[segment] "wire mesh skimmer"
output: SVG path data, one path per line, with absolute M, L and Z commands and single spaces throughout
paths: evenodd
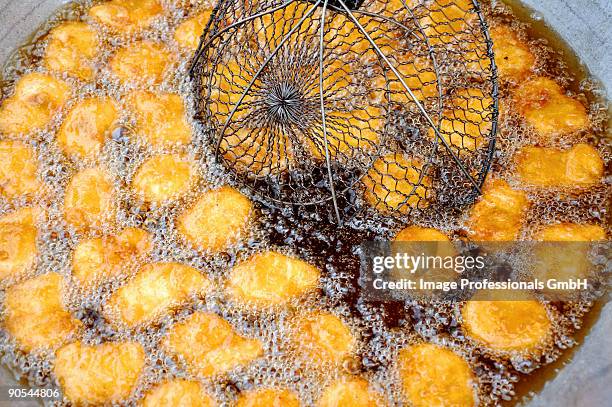
M 216 158 L 239 185 L 248 187 L 253 194 L 275 205 L 329 205 L 339 222 L 356 208 L 369 208 L 390 215 L 404 215 L 439 205 L 464 205 L 474 201 L 489 169 L 494 151 L 497 116 L 497 80 L 491 42 L 479 4 L 474 0 L 308 0 L 220 0 L 202 37 L 190 70 L 197 101 L 197 117 L 209 131 L 207 138 Z

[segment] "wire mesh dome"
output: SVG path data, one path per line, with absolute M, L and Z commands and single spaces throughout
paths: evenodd
M 491 43 L 479 5 L 471 0 L 376 0 L 354 1 L 332 0 L 221 0 L 215 8 L 190 69 L 197 100 L 197 117 L 208 130 L 208 146 L 235 182 L 250 189 L 254 195 L 275 205 L 327 205 L 339 220 L 358 209 L 369 208 L 387 214 L 400 216 L 438 204 L 463 205 L 474 200 L 490 166 L 495 140 L 497 113 L 497 83 Z

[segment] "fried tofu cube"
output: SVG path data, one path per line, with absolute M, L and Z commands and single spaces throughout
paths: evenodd
M 531 51 L 529 45 L 520 39 L 516 33 L 509 27 L 504 25 L 498 25 L 489 30 L 494 45 L 495 61 L 500 77 L 506 80 L 518 83 L 526 78 L 534 67 L 535 61 L 535 56 Z
M 75 249 L 72 260 L 72 268 L 74 277 L 83 285 L 94 285 L 100 280 L 119 275 L 125 264 L 139 256 L 147 253 L 151 247 L 151 237 L 149 233 L 141 229 L 135 228 L 126 228 L 121 233 L 116 236 L 105 236 L 97 238 L 88 239 L 80 242 Z
M 101 97 L 97 98 L 89 98 L 79 101 L 69 112 L 63 122 L 57 134 L 57 141 L 65 154 L 81 159 L 86 158 L 93 158 L 99 154 L 118 119 L 118 113 L 113 100 L 107 97 Z
M 156 147 L 163 147 L 175 145 L 184 145 L 190 143 L 192 139 L 192 132 L 190 127 L 186 120 L 185 108 L 182 100 L 177 94 L 156 94 L 151 92 L 139 91 L 134 91 L 128 97 L 128 104 L 131 108 L 136 118 L 136 126 L 135 130 L 137 135 L 144 138 L 147 142 Z
M 412 345 L 399 351 L 398 358 L 398 365 L 404 396 L 409 404 L 416 407 L 443 406 L 474 406 L 476 393 L 474 376 L 467 362 L 460 356 L 448 349 L 434 344 L 422 343 L 423 344 Z
M 38 231 L 36 225 L 36 219 L 40 212 L 37 208 L 24 208 L 0 217 L 0 280 L 4 280 L 21 276 L 34 267 L 38 253 L 37 242 Z
M 112 294 L 107 303 L 106 313 L 113 319 L 121 322 L 131 327 L 149 322 L 176 306 L 186 301 L 191 295 L 204 293 L 210 286 L 210 281 L 196 269 L 177 263 L 153 263 L 143 266 L 136 277 Z
M 13 198 L 26 195 L 33 195 L 37 193 L 43 184 L 37 179 L 37 161 L 34 149 L 23 143 L 18 141 L 0 140 L 0 194 L 8 198 Z
M 125 34 L 131 34 L 149 27 L 163 12 L 162 3 L 158 0 L 112 0 L 93 6 L 89 11 L 89 16 L 99 23 L 116 33 Z
M 222 318 L 214 314 L 201 312 L 196 312 L 184 321 L 173 326 L 169 331 L 163 343 L 164 348 L 170 353 L 181 356 L 193 374 L 206 377 L 224 374 L 240 366 L 246 365 L 263 355 L 263 346 L 259 340 L 244 337 L 237 333 L 231 325 Z
M 524 223 L 524 218 L 529 205 L 529 201 L 525 192 L 512 189 L 504 180 L 495 180 L 485 185 L 483 190 L 483 194 L 471 210 L 470 219 L 471 236 L 474 241 L 511 241 L 517 239 Z
M 463 329 L 468 336 L 491 349 L 498 351 L 525 353 L 542 344 L 548 338 L 551 332 L 551 323 L 545 308 L 542 304 L 534 300 L 515 300 L 503 301 L 469 300 L 462 308 Z
M 236 402 L 236 407 L 273 407 L 271 406 L 280 407 L 299 407 L 300 405 L 299 401 L 295 393 L 285 389 L 265 388 L 243 393 Z
M 341 362 L 355 350 L 356 344 L 356 340 L 348 326 L 338 317 L 330 313 L 318 312 L 302 316 L 297 319 L 295 327 L 296 337 L 296 344 L 299 352 L 303 352 L 313 360 L 322 363 L 329 363 L 336 364 Z
M 361 407 L 375 407 L 384 405 L 381 395 L 374 391 L 369 389 L 369 384 L 366 380 L 359 378 L 353 379 L 341 379 L 334 382 L 324 389 L 322 396 L 317 403 L 317 407 L 338 407 L 342 406 Z
M 554 80 L 543 77 L 536 77 L 522 83 L 516 90 L 513 97 L 520 114 L 524 117 L 528 125 L 532 126 L 541 137 L 547 138 L 558 135 L 570 134 L 588 128 L 589 122 L 585 106 L 577 100 L 566 95 L 564 91 Z
M 180 154 L 164 154 L 151 157 L 148 159 L 137 169 L 132 182 L 133 189 L 139 194 L 144 197 L 145 201 L 158 204 L 182 197 L 188 192 L 194 184 L 197 178 L 196 169 L 196 164 L 185 156 Z
M 39 130 L 47 126 L 56 113 L 62 108 L 71 95 L 71 88 L 66 82 L 56 79 L 49 75 L 35 72 L 24 75 L 16 84 L 14 94 L 3 101 L 0 107 L 0 134 L 17 135 Z
M 244 235 L 250 222 L 253 212 L 253 205 L 249 199 L 233 188 L 227 186 L 203 193 L 193 206 L 182 213 L 177 220 L 177 231 L 190 242 L 202 250 L 214 252 L 219 252 L 238 242 Z
M 92 346 L 77 342 L 65 345 L 56 352 L 55 366 L 53 371 L 66 397 L 75 405 L 108 404 L 121 402 L 130 396 L 138 381 L 143 371 L 145 363 L 145 356 L 143 346 L 135 342 L 126 341 L 124 342 L 108 342 Z
M 578 144 L 567 150 L 531 146 L 523 147 L 517 154 L 515 158 L 517 173 L 521 181 L 532 185 L 548 187 L 586 187 L 601 182 L 604 172 L 604 163 L 596 149 L 588 144 Z
M 78 228 L 97 227 L 111 220 L 114 213 L 114 203 L 115 195 L 113 182 L 104 170 L 99 167 L 82 170 L 74 175 L 66 188 L 64 200 L 64 215 L 67 222 L 72 225 Z
M 110 64 L 111 69 L 118 79 L 123 83 L 150 83 L 157 84 L 161 83 L 168 68 L 174 61 L 175 58 L 171 51 L 161 44 L 149 41 L 140 41 L 119 49 L 111 59 Z
M 82 324 L 69 313 L 65 308 L 62 301 L 64 282 L 62 276 L 56 273 L 48 273 L 7 288 L 4 305 L 5 309 L 4 326 L 9 334 L 16 340 L 20 348 L 27 352 L 42 349 L 54 349 L 60 346 L 75 335 Z
M 49 38 L 44 57 L 44 63 L 49 70 L 59 73 L 66 73 L 85 81 L 93 80 L 94 72 L 92 64 L 92 60 L 96 55 L 98 47 L 98 40 L 95 31 L 89 27 L 86 23 L 80 22 L 65 22 L 52 30 L 49 34 Z
M 181 379 L 174 379 L 162 383 L 156 386 L 147 392 L 141 404 L 142 407 L 215 407 L 216 403 L 207 393 L 203 385 L 196 381 L 192 381 Z
M 174 38 L 181 48 L 185 48 L 191 51 L 195 51 L 198 47 L 200 40 L 200 38 L 204 31 L 212 13 L 212 9 L 205 9 L 200 13 L 187 19 L 180 24 L 175 31 Z
M 416 208 L 423 208 L 428 206 L 428 189 L 431 184 L 431 178 L 423 173 L 424 169 L 423 163 L 418 159 L 399 154 L 391 153 L 377 159 L 362 181 L 365 188 L 364 195 L 366 202 L 372 207 L 380 212 L 387 213 L 399 212 L 405 214 Z
M 233 299 L 239 302 L 249 303 L 261 307 L 267 307 L 286 303 L 316 289 L 321 271 L 304 261 L 272 251 L 268 251 L 257 254 L 238 264 L 232 269 L 228 283 L 228 290 Z

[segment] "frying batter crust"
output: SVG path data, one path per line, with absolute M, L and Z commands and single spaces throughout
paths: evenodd
M 159 384 L 148 391 L 141 403 L 141 407 L 214 407 L 217 405 L 212 398 L 207 393 L 203 385 L 200 382 L 181 379 L 174 379 Z
M 105 312 L 113 319 L 132 327 L 150 322 L 172 308 L 183 303 L 192 295 L 203 295 L 210 286 L 210 281 L 196 269 L 179 263 L 154 263 L 143 266 L 136 277 L 112 294 L 107 303 Z
M 460 356 L 448 349 L 434 344 L 423 343 L 406 347 L 400 351 L 398 357 L 398 365 L 404 393 L 407 401 L 414 407 L 445 406 L 475 406 L 475 380 L 472 372 L 467 362 Z
M 549 187 L 587 187 L 601 182 L 604 172 L 604 163 L 596 149 L 588 144 L 578 144 L 566 150 L 531 146 L 523 147 L 515 157 L 518 175 L 522 182 L 538 186 Z
M 132 187 L 137 193 L 144 197 L 145 201 L 160 204 L 184 196 L 193 186 L 197 180 L 196 167 L 195 163 L 182 154 L 165 154 L 152 157 L 148 159 L 139 167 L 134 176 L 132 183 Z
M 360 407 L 368 407 L 381 406 L 385 405 L 380 395 L 376 392 L 370 389 L 369 383 L 365 380 L 360 378 L 344 378 L 333 383 L 326 387 L 317 403 L 317 407 L 339 407 L 343 406 Z
M 92 404 L 118 403 L 130 396 L 143 370 L 145 357 L 143 348 L 139 343 L 127 341 L 125 342 L 108 342 L 92 346 L 77 342 L 63 346 L 56 353 L 55 365 L 53 371 L 66 397 L 75 405 Z
M 96 55 L 98 48 L 98 40 L 95 31 L 90 28 L 86 23 L 80 22 L 66 22 L 55 28 L 50 32 L 44 58 L 44 62 L 48 70 L 61 74 L 66 73 L 85 81 L 93 80 L 94 74 L 94 70 L 92 60 Z
M 66 310 L 62 302 L 64 283 L 62 276 L 56 273 L 48 273 L 13 286 L 7 289 L 4 306 L 5 310 L 4 326 L 10 334 L 17 342 L 20 348 L 27 352 L 43 349 L 54 349 L 60 346 L 75 335 L 81 327 L 81 323 Z
M 494 44 L 495 61 L 500 77 L 514 83 L 518 83 L 523 80 L 529 75 L 535 64 L 535 56 L 530 50 L 529 45 L 519 38 L 517 34 L 509 27 L 505 25 L 498 25 L 490 28 L 489 32 Z
M 89 12 L 89 16 L 99 23 L 116 33 L 125 34 L 130 34 L 147 28 L 164 12 L 160 0 L 113 0 L 92 7 Z
M 216 190 L 209 191 L 201 195 L 194 205 L 182 213 L 177 220 L 177 229 L 188 241 L 204 251 L 219 252 L 238 242 L 245 234 L 253 214 L 253 205 L 249 199 L 233 188 L 226 186 Z
M 296 323 L 295 330 L 297 346 L 300 352 L 304 352 L 308 357 L 316 362 L 338 364 L 355 350 L 356 344 L 356 340 L 349 327 L 340 318 L 333 314 L 325 312 L 315 312 L 299 317 Z
M 34 267 L 38 253 L 37 242 L 38 231 L 36 226 L 36 222 L 41 212 L 39 208 L 24 208 L 0 217 L 0 280 L 4 280 L 19 277 Z
M 40 130 L 46 126 L 71 96 L 71 88 L 66 82 L 56 79 L 50 75 L 34 72 L 22 76 L 16 84 L 14 94 L 10 97 L 4 100 L 0 108 L 0 132 L 14 136 Z
M 195 375 L 207 377 L 224 374 L 240 366 L 246 365 L 263 355 L 262 343 L 258 340 L 244 337 L 237 333 L 231 325 L 222 318 L 212 313 L 196 312 L 189 317 L 183 322 L 174 325 L 169 331 L 163 342 L 164 348 L 172 354 L 181 356 L 187 364 L 190 371 Z
M 286 389 L 264 388 L 243 393 L 236 403 L 236 407 L 269 407 L 273 406 L 278 407 L 299 407 L 300 403 L 295 393 Z
M 445 44 L 460 42 L 461 34 L 468 30 L 468 21 L 475 15 L 469 11 L 473 9 L 473 3 L 469 0 L 437 0 L 428 6 L 429 12 L 418 20 L 431 46 L 442 46 Z
M 197 49 L 201 37 L 211 15 L 213 9 L 205 9 L 200 13 L 187 19 L 180 24 L 175 31 L 174 38 L 180 47 L 193 51 Z
M 578 242 L 601 241 L 606 239 L 606 231 L 600 226 L 596 225 L 567 223 L 559 223 L 559 224 L 544 226 L 536 235 L 536 240 L 555 242 Z
M 118 117 L 117 109 L 113 100 L 108 97 L 102 97 L 98 98 L 90 98 L 84 99 L 76 103 L 71 109 L 64 120 L 57 134 L 57 141 L 65 154 L 81 159 L 96 157 L 101 151 L 113 128 L 117 121 Z
M 42 184 L 37 177 L 37 169 L 38 165 L 34 149 L 27 144 L 17 141 L 4 140 L 0 142 L 0 195 L 10 199 L 22 196 L 33 196 L 40 190 Z
M 82 170 L 74 175 L 66 188 L 64 200 L 64 215 L 67 222 L 77 228 L 96 228 L 110 221 L 114 214 L 114 201 L 115 197 L 114 186 L 111 179 L 103 169 L 99 167 L 95 167 Z
M 111 69 L 122 84 L 135 83 L 148 83 L 157 84 L 161 83 L 166 73 L 168 68 L 174 61 L 175 57 L 170 50 L 161 44 L 149 41 L 139 41 L 119 49 L 111 59 L 110 64 Z
M 268 251 L 257 254 L 238 264 L 232 269 L 228 283 L 228 290 L 233 299 L 242 303 L 249 303 L 256 306 L 265 307 L 284 304 L 309 292 L 313 291 L 317 286 L 320 274 L 320 270 L 304 261 L 272 251 Z

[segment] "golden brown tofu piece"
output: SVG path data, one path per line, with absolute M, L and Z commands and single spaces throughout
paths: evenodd
M 193 206 L 182 213 L 177 220 L 177 229 L 188 241 L 203 250 L 214 252 L 222 251 L 240 240 L 245 233 L 253 213 L 253 205 L 249 199 L 233 188 L 227 186 L 203 193 Z
M 89 27 L 85 22 L 66 22 L 53 29 L 49 34 L 49 38 L 44 57 L 44 63 L 49 70 L 62 74 L 65 73 L 85 81 L 93 80 L 94 72 L 92 61 L 97 52 L 98 46 L 98 40 L 95 31 Z
M 38 253 L 37 242 L 37 235 L 36 218 L 39 216 L 40 210 L 36 208 L 24 208 L 0 217 L 0 280 L 18 277 L 34 267 Z
M 92 158 L 99 154 L 118 119 L 118 114 L 113 99 L 106 97 L 100 97 L 98 98 L 89 98 L 79 101 L 69 112 L 63 122 L 57 134 L 57 141 L 65 154 L 79 158 Z
M 145 265 L 132 280 L 112 294 L 107 303 L 106 313 L 113 319 L 121 322 L 131 327 L 149 322 L 176 306 L 186 301 L 193 294 L 204 294 L 210 286 L 210 281 L 199 271 L 191 267 L 177 263 L 154 263 Z
M 66 188 L 64 200 L 64 215 L 67 222 L 77 228 L 98 227 L 103 224 L 110 221 L 114 213 L 114 203 L 115 195 L 113 182 L 104 170 L 99 167 L 82 170 L 74 175 Z
M 191 51 L 196 50 L 199 44 L 201 36 L 210 18 L 212 10 L 207 8 L 200 13 L 183 21 L 177 28 L 173 37 L 180 47 L 185 48 Z
M 43 184 L 37 178 L 37 163 L 36 154 L 33 148 L 28 145 L 18 141 L 5 140 L 0 142 L 0 194 L 8 198 L 13 198 L 26 195 L 29 196 L 37 193 Z
M 470 300 L 462 308 L 463 328 L 468 336 L 494 350 L 501 351 L 527 352 L 541 344 L 549 337 L 551 330 L 551 324 L 545 308 L 542 304 L 534 300 L 518 300 L 502 301 Z
M 116 276 L 122 271 L 124 264 L 148 252 L 151 247 L 151 237 L 148 232 L 141 229 L 133 228 L 126 228 L 122 232 L 115 236 L 110 235 L 97 238 L 88 239 L 80 242 L 77 246 L 74 251 L 72 262 L 73 276 L 83 285 L 94 285 L 100 280 Z
M 110 67 L 113 72 L 122 83 L 150 83 L 157 84 L 161 83 L 166 73 L 168 67 L 173 63 L 175 58 L 171 51 L 161 44 L 149 41 L 139 41 L 119 49 L 110 60 Z
M 116 33 L 129 34 L 148 28 L 163 12 L 162 3 L 158 0 L 113 0 L 93 6 L 89 11 L 89 16 L 99 23 Z
M 536 77 L 522 83 L 516 90 L 514 94 L 514 102 L 520 113 L 525 119 L 527 123 L 535 129 L 539 135 L 546 138 L 557 135 L 563 135 L 586 129 L 590 125 L 585 106 L 577 100 L 566 95 L 562 87 L 553 80 L 545 77 Z
M 393 212 L 407 213 L 414 208 L 423 208 L 428 206 L 428 193 L 427 189 L 431 184 L 431 178 L 425 175 L 421 178 L 424 168 L 423 163 L 418 159 L 399 154 L 392 153 L 384 156 L 375 161 L 372 167 L 363 179 L 365 189 L 364 196 L 368 204 L 382 213 Z
M 348 326 L 338 317 L 330 313 L 320 312 L 316 312 L 299 317 L 295 324 L 296 339 L 296 343 L 299 352 L 305 353 L 308 357 L 317 362 L 338 364 L 355 350 L 356 344 L 356 340 Z
M 520 39 L 517 34 L 510 27 L 503 25 L 498 25 L 490 29 L 489 32 L 494 44 L 495 60 L 499 75 L 503 79 L 517 83 L 525 79 L 529 74 L 533 68 L 535 63 L 535 56 L 530 50 L 529 45 Z
M 169 353 L 181 356 L 187 364 L 190 371 L 194 374 L 206 377 L 224 374 L 240 366 L 248 364 L 263 355 L 263 347 L 259 340 L 244 337 L 237 333 L 231 325 L 222 318 L 212 313 L 196 312 L 184 321 L 173 326 L 169 331 L 163 345 Z
M 147 142 L 156 147 L 162 147 L 176 145 L 184 145 L 190 143 L 192 139 L 192 131 L 186 120 L 185 109 L 182 99 L 177 94 L 156 94 L 151 92 L 139 91 L 134 91 L 128 97 L 128 104 L 133 111 L 136 119 L 136 135 L 144 138 Z
M 236 407 L 299 407 L 300 403 L 295 393 L 285 389 L 264 388 L 243 393 L 236 402 Z
M 460 356 L 448 349 L 434 344 L 423 343 L 410 346 L 401 350 L 398 355 L 398 366 L 404 394 L 407 402 L 416 407 L 443 406 L 455 407 L 462 406 L 474 406 L 476 393 L 474 376 L 467 362 Z
M 196 164 L 185 156 L 181 154 L 164 154 L 151 157 L 148 159 L 137 169 L 132 182 L 133 189 L 139 194 L 144 197 L 145 201 L 159 204 L 173 199 L 177 199 L 185 195 L 191 188 L 194 184 L 197 178 L 196 170 Z
M 45 127 L 71 96 L 71 88 L 67 83 L 45 74 L 35 72 L 24 75 L 16 84 L 14 94 L 3 101 L 0 107 L 0 134 L 17 135 L 39 130 Z
M 229 293 L 236 301 L 248 303 L 263 307 L 272 306 L 286 303 L 316 289 L 320 273 L 317 268 L 301 260 L 271 251 L 259 253 L 236 265 L 231 272 L 228 284 Z
M 208 395 L 203 385 L 200 382 L 181 379 L 174 379 L 162 383 L 154 387 L 147 392 L 141 403 L 141 407 L 213 407 L 217 405 L 212 398 Z
M 63 277 L 56 273 L 48 273 L 10 287 L 6 290 L 4 326 L 8 332 L 17 342 L 20 348 L 27 352 L 45 348 L 54 349 L 60 346 L 75 335 L 82 324 L 65 309 L 62 299 L 64 287 Z
M 517 239 L 523 225 L 525 213 L 529 206 L 529 201 L 525 192 L 512 189 L 504 180 L 495 180 L 487 183 L 483 189 L 483 194 L 471 210 L 469 227 L 471 228 L 471 238 L 475 241 L 511 241 Z
M 578 144 L 566 150 L 531 146 L 523 147 L 515 157 L 517 173 L 521 181 L 532 185 L 548 187 L 585 187 L 601 182 L 604 172 L 604 163 L 596 149 L 588 144 Z
M 134 389 L 143 370 L 145 362 L 144 348 L 138 342 L 125 342 L 108 342 L 92 346 L 77 342 L 63 346 L 56 353 L 55 365 L 53 371 L 66 397 L 75 405 L 105 404 L 118 403 L 129 397 Z
M 376 407 L 385 405 L 381 396 L 376 392 L 369 389 L 369 383 L 365 380 L 358 377 L 353 379 L 341 379 L 334 382 L 324 389 L 322 396 L 317 403 L 317 407 L 339 407 L 343 406 L 360 407 Z

